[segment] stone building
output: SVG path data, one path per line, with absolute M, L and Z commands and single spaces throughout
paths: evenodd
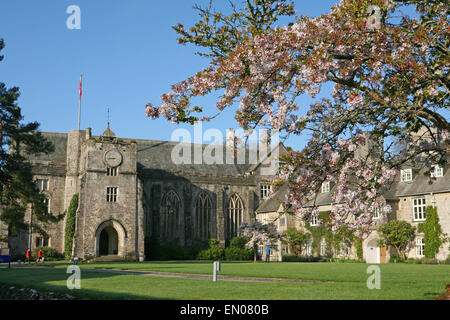
M 434 166 L 429 174 L 425 168 L 405 165 L 399 177 L 384 195 L 385 202 L 391 206 L 393 210 L 387 218 L 391 220 L 396 219 L 406 221 L 416 228 L 416 238 L 411 243 L 407 254 L 409 258 L 424 258 L 424 235 L 417 231 L 418 224 L 426 220 L 425 208 L 430 205 L 436 207 L 443 233 L 450 235 L 450 167 L 444 167 Z M 304 221 L 295 216 L 289 207 L 285 208 L 282 203 L 287 191 L 285 186 L 277 191 L 272 198 L 263 201 L 256 210 L 258 220 L 265 223 L 274 222 L 280 231 L 293 227 L 307 232 Z M 392 248 L 380 247 L 378 241 L 380 237 L 377 231 L 377 226 L 373 226 L 372 231 L 362 244 L 363 258 L 367 263 L 387 263 L 391 256 L 396 254 Z M 318 207 L 320 212 L 330 211 L 332 204 L 331 195 L 334 187 L 328 183 L 324 183 L 319 193 L 315 195 L 315 203 Z M 357 251 L 355 246 L 344 248 L 333 255 L 337 257 L 352 259 L 357 259 Z M 271 251 L 271 259 L 280 260 L 282 255 L 288 252 L 288 247 L 278 242 L 276 249 Z M 450 254 L 450 243 L 448 242 L 442 245 L 436 257 L 439 260 L 445 260 Z M 306 251 L 311 255 L 320 256 L 324 251 L 326 244 L 322 241 L 317 252 L 312 252 L 311 243 L 306 244 Z M 431 184 L 429 178 L 434 178 Z M 374 216 L 375 221 L 380 217 Z M 314 227 L 313 221 L 310 226 Z
M 76 215 L 75 230 L 72 252 L 73 256 L 88 259 L 107 255 L 125 259 L 144 259 L 146 237 L 158 237 L 161 243 L 175 243 L 189 248 L 195 239 L 217 238 L 222 245 L 236 235 L 241 222 L 255 222 L 255 210 L 261 200 L 261 190 L 267 192 L 267 185 L 278 166 L 270 153 L 256 152 L 258 161 L 249 161 L 252 149 L 245 149 L 246 161 L 242 162 L 238 158 L 229 163 L 227 149 L 221 154 L 214 154 L 225 161 L 209 164 L 196 162 L 194 158 L 196 149 L 202 153 L 209 152 L 208 145 L 183 144 L 176 142 L 117 138 L 109 126 L 100 136 L 93 136 L 91 129 L 70 131 L 66 133 L 41 133 L 55 145 L 55 152 L 49 155 L 27 156 L 33 166 L 33 172 L 39 188 L 47 197 L 49 211 L 54 214 L 66 212 L 74 195 L 79 194 L 79 203 Z M 44 238 L 32 230 L 24 231 L 19 237 L 8 239 L 13 253 L 24 253 L 30 244 L 32 249 L 42 245 L 56 248 L 59 252 L 64 253 L 65 218 L 59 222 L 47 226 L 48 238 Z M 172 154 L 180 146 L 192 151 L 191 162 L 178 164 L 173 161 Z M 227 143 L 234 141 L 232 131 L 227 133 Z M 25 222 L 30 222 L 32 217 L 30 209 L 25 217 Z M 274 150 L 283 152 L 284 147 L 279 143 Z

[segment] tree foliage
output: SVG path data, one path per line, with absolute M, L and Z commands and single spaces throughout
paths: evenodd
M 426 168 L 438 163 L 443 165 L 447 160 L 450 125 L 444 114 L 449 105 L 449 5 L 447 1 L 403 0 L 342 0 L 331 8 L 330 12 L 314 18 L 302 16 L 283 28 L 274 26 L 277 15 L 292 16 L 293 7 L 285 1 L 249 1 L 245 1 L 241 14 L 227 17 L 208 9 L 202 12 L 200 22 L 187 32 L 180 24 L 175 30 L 181 35 L 180 42 L 193 44 L 210 50 L 210 64 L 193 76 L 172 86 L 172 90 L 161 97 L 162 102 L 157 108 L 150 103 L 146 107 L 146 115 L 153 118 L 163 116 L 175 123 L 186 122 L 207 121 L 221 113 L 225 109 L 237 106 L 235 117 L 239 126 L 245 129 L 267 127 L 281 131 L 286 135 L 304 135 L 310 138 L 302 151 L 292 151 L 288 156 L 278 178 L 290 184 L 288 201 L 299 216 L 317 215 L 317 207 L 305 207 L 318 193 L 323 182 L 329 181 L 335 185 L 331 196 L 333 203 L 331 215 L 334 233 L 343 225 L 356 232 L 358 237 L 375 224 L 371 217 L 376 210 L 385 218 L 393 209 L 384 202 L 382 195 L 395 179 L 404 164 L 413 165 L 417 163 Z M 191 103 L 192 98 L 206 95 L 214 91 L 223 92 L 216 105 L 216 110 L 206 109 Z M 415 9 L 415 16 L 406 16 L 402 10 L 406 5 Z M 406 147 L 397 153 L 394 140 L 402 140 Z M 311 104 L 305 106 L 301 99 L 305 95 L 314 99 Z M 285 9 L 267 13 L 268 7 Z M 332 93 L 325 90 L 332 85 Z
M 78 193 L 74 194 L 69 205 L 66 219 L 65 234 L 65 251 L 64 249 L 66 259 L 69 260 L 72 258 L 72 249 L 75 232 L 75 228 L 76 214 L 78 207 L 79 197 Z
M 427 206 L 425 211 L 426 215 L 426 221 L 418 225 L 418 232 L 419 232 L 424 234 L 424 241 L 425 245 L 424 250 L 424 254 L 426 258 L 434 259 L 439 251 L 439 248 L 447 241 L 446 234 L 443 233 L 442 228 L 439 222 L 439 216 L 437 212 L 437 208 L 431 206 Z
M 41 234 L 46 235 L 43 225 L 59 221 L 64 216 L 49 213 L 45 200 L 45 196 L 41 193 L 33 180 L 32 165 L 25 159 L 25 154 L 32 154 L 37 155 L 41 153 L 48 154 L 54 150 L 53 145 L 38 132 L 39 123 L 35 122 L 23 124 L 21 110 L 16 104 L 20 94 L 17 87 L 8 89 L 4 83 L 0 83 L 0 138 L 1 142 L 0 157 L 0 183 L 1 195 L 0 199 L 1 209 L 0 219 L 8 225 L 8 235 L 15 236 L 21 230 L 27 227 L 24 217 L 27 208 L 31 207 L 33 218 L 33 229 Z M 0 38 L 0 52 L 4 47 L 4 41 Z M 4 56 L 0 56 L 1 61 Z
M 392 220 L 380 226 L 378 230 L 381 237 L 380 241 L 380 245 L 391 246 L 395 248 L 403 260 L 407 260 L 407 251 L 410 247 L 415 237 L 415 229 L 412 225 L 405 221 L 396 220 Z

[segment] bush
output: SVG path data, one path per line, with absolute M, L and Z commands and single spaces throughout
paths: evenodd
M 443 264 L 450 264 L 450 255 L 448 255 L 446 259 L 441 262 Z
M 224 256 L 224 250 L 218 243 L 217 239 L 210 239 L 209 241 L 209 245 L 208 249 L 203 250 L 198 253 L 196 257 L 196 259 L 201 260 L 215 260 L 213 261 L 223 260 Z
M 287 254 L 289 255 L 283 255 L 282 257 L 282 261 L 285 262 L 325 262 L 326 260 L 325 258 L 321 257 L 311 257 L 299 256 L 291 255 Z
M 52 261 L 63 260 L 65 257 L 65 255 L 57 251 L 57 249 L 50 247 L 36 247 L 32 252 L 32 259 L 34 260 L 38 259 L 38 254 L 39 250 L 42 250 L 42 254 L 44 258 L 44 261 Z M 26 259 L 25 257 L 24 255 L 24 259 Z M 20 259 L 23 261 L 25 260 Z
M 246 249 L 246 245 L 249 240 L 247 237 L 235 237 L 230 241 L 229 246 L 230 247 L 244 249 Z
M 345 263 L 361 263 L 361 260 L 350 259 L 340 258 L 328 258 L 327 260 L 328 262 Z
M 189 259 L 189 249 L 186 248 L 181 246 L 174 243 L 169 243 L 161 246 L 160 245 L 159 252 L 159 259 L 162 260 L 184 260 Z
M 198 239 L 194 239 L 193 245 L 191 249 L 191 253 L 192 257 L 197 257 L 197 256 L 201 251 L 206 250 L 209 248 L 209 240 L 207 239 L 200 239 L 196 238 Z
M 437 264 L 440 262 L 436 259 L 433 258 L 429 259 L 431 258 L 427 258 L 423 257 L 425 258 L 415 259 L 415 263 L 418 264 Z
M 231 247 L 231 246 L 225 249 L 225 260 L 253 260 L 254 256 L 254 250 L 252 249 L 248 249 L 236 247 Z

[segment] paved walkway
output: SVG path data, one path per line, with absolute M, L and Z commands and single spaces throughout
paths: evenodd
M 162 277 L 177 278 L 198 279 L 203 280 L 213 280 L 213 275 L 201 274 L 177 273 L 148 271 L 130 270 L 101 269 L 94 269 L 86 268 L 81 271 L 90 272 L 98 272 L 120 274 L 126 274 L 148 276 Z M 311 280 L 293 279 L 271 278 L 251 277 L 223 276 L 219 275 L 217 277 L 217 281 L 235 281 L 258 282 L 283 282 L 306 283 L 332 283 L 334 282 L 328 281 Z M 25 266 L 25 264 L 22 268 L 64 269 L 65 270 L 67 268 L 60 268 L 40 266 Z

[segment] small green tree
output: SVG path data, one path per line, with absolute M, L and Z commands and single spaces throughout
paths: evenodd
M 288 228 L 283 234 L 282 238 L 282 242 L 287 245 L 288 245 L 290 249 L 294 255 L 299 256 L 302 254 L 303 247 L 304 247 L 311 237 L 311 234 L 298 230 L 295 228 Z
M 426 207 L 426 221 L 419 224 L 418 229 L 419 233 L 424 233 L 424 239 L 425 245 L 424 250 L 424 254 L 426 258 L 434 259 L 439 250 L 443 243 L 447 242 L 446 234 L 443 233 L 441 226 L 439 223 L 439 217 L 437 213 L 437 209 L 431 206 Z
M 66 221 L 65 234 L 65 258 L 70 261 L 72 254 L 72 249 L 73 241 L 75 230 L 75 225 L 76 213 L 78 206 L 78 198 L 79 198 L 78 194 L 73 195 L 73 196 L 69 205 Z
M 405 221 L 397 220 L 392 220 L 380 226 L 378 230 L 381 236 L 380 245 L 391 246 L 395 248 L 402 259 L 407 260 L 407 254 L 406 252 L 409 248 L 415 236 L 415 227 Z

